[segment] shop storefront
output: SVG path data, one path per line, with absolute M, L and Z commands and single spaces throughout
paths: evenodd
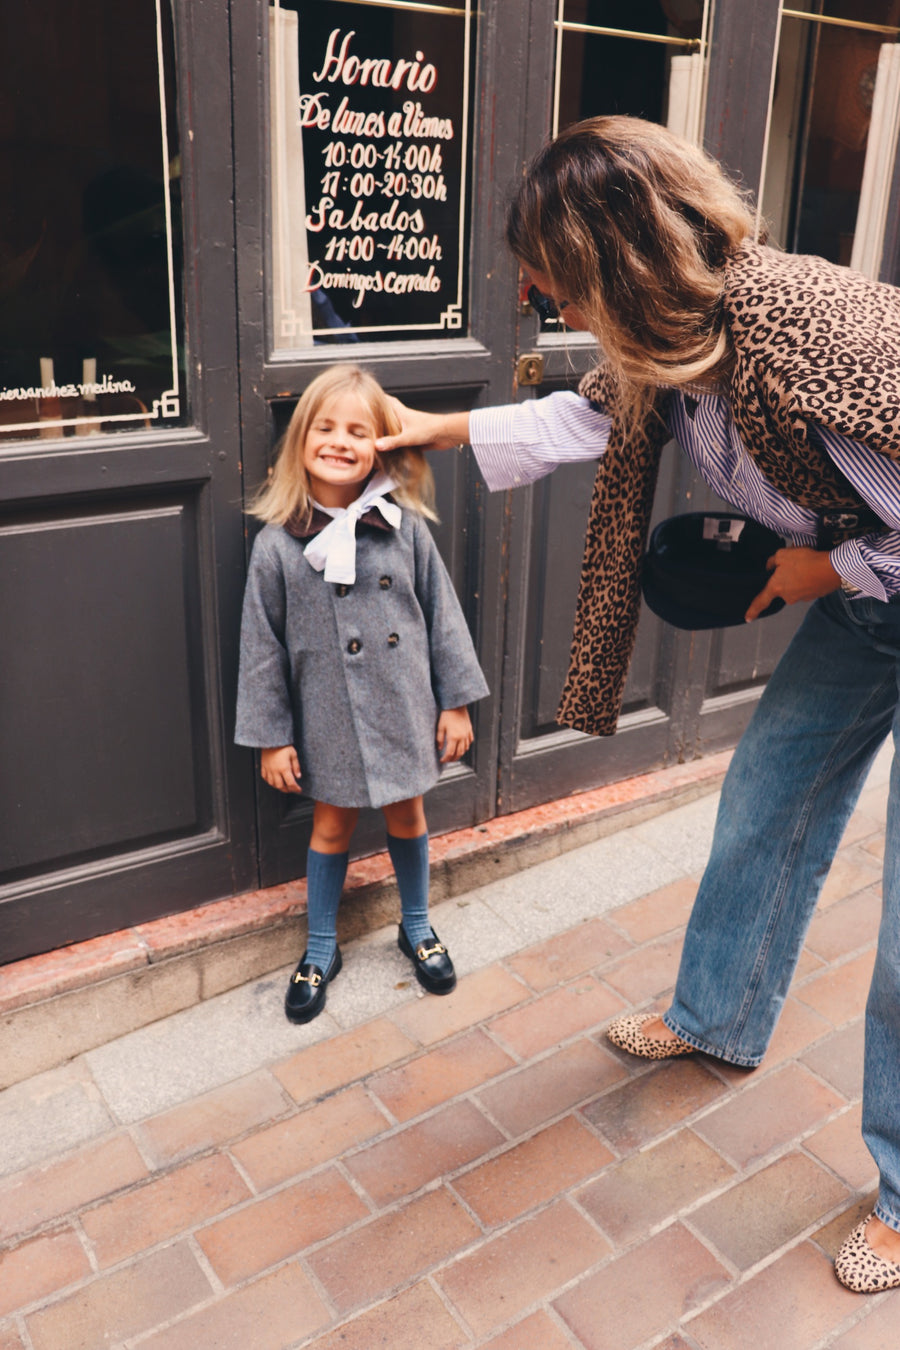
M 419 407 L 451 409 L 533 397 L 572 384 L 591 363 L 590 341 L 544 326 L 521 300 L 517 270 L 502 246 L 503 207 L 527 157 L 551 131 L 587 115 L 622 111 L 658 120 L 703 143 L 757 195 L 776 242 L 900 282 L 900 0 L 556 0 L 271 0 L 134 0 L 127 8 L 107 0 L 54 1 L 9 16 L 0 106 L 0 163 L 6 184 L 0 224 L 0 963 L 302 874 L 311 808 L 268 791 L 232 737 L 240 602 L 251 530 L 242 511 L 303 388 L 327 363 L 351 359 L 369 366 L 387 388 Z M 566 665 L 591 467 L 566 469 L 528 490 L 489 496 L 467 451 L 433 457 L 441 521 L 434 533 L 463 603 L 493 695 L 477 708 L 476 741 L 468 760 L 445 773 L 428 806 L 433 831 L 455 828 L 733 744 L 796 622 L 795 613 L 714 635 L 677 633 L 644 615 L 619 735 L 602 741 L 558 729 L 553 716 Z M 667 453 L 656 504 L 659 517 L 709 501 L 678 454 Z M 381 846 L 380 818 L 357 830 L 360 853 Z

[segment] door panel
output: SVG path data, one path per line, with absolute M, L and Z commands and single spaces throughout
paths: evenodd
M 192 703 L 202 715 L 202 699 L 191 699 L 192 674 L 202 686 L 202 652 L 188 650 L 195 628 L 188 615 L 186 580 L 198 576 L 191 503 L 174 502 L 120 504 L 105 513 L 67 513 L 54 519 L 24 519 L 0 528 L 0 571 L 16 580 L 0 600 L 0 631 L 18 634 L 3 671 L 10 684 L 0 694 L 0 735 L 8 766 L 18 783 L 19 811 L 4 815 L 0 832 L 0 863 L 10 880 L 89 855 L 98 858 L 198 829 L 198 785 L 192 751 Z M 54 747 L 56 767 L 63 780 L 78 784 L 78 792 L 48 793 L 47 760 L 33 750 L 44 738 Z M 31 692 L 24 709 L 12 691 L 25 688 Z
M 500 768 L 500 811 L 509 811 L 655 767 L 683 753 L 683 726 L 672 719 L 677 673 L 689 656 L 673 632 L 646 611 L 642 614 L 619 726 L 614 738 L 596 738 L 558 729 L 554 717 L 567 669 L 586 525 L 595 465 L 564 466 L 534 486 L 512 493 L 509 647 L 519 660 L 507 666 L 504 688 L 504 742 Z M 533 127 L 528 153 L 534 152 L 550 132 L 586 116 L 623 113 L 679 123 L 680 131 L 698 130 L 703 94 L 702 66 L 679 67 L 678 62 L 694 62 L 709 22 L 709 6 L 699 1 L 675 7 L 645 0 L 640 5 L 595 3 L 591 0 L 556 0 L 540 8 L 542 49 L 556 77 L 544 127 Z M 560 324 L 543 324 L 527 311 L 520 316 L 519 352 L 536 351 L 543 359 L 545 375 L 538 394 L 573 386 L 597 359 L 595 342 L 585 335 L 566 333 Z M 661 471 L 654 521 L 676 511 L 688 488 L 679 475 L 674 454 L 666 453 Z
M 101 0 L 74 7 L 57 0 L 52 5 L 16 11 L 17 40 L 4 44 L 10 115 L 1 147 L 23 188 L 4 206 L 4 316 L 0 324 L 0 579 L 0 713 L 4 750 L 0 780 L 0 963 L 114 930 L 245 888 L 254 880 L 250 776 L 224 734 L 225 709 L 233 706 L 236 628 L 243 571 L 236 371 L 230 120 L 228 18 L 225 0 L 201 6 L 178 0 L 174 12 L 149 0 L 127 7 Z

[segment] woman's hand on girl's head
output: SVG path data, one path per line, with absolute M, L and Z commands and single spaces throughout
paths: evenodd
M 436 737 L 441 763 L 452 762 L 460 759 L 470 747 L 474 738 L 473 730 L 467 707 L 441 711 L 438 721 Z
M 396 435 L 379 437 L 375 443 L 377 451 L 384 453 L 400 448 L 408 447 L 436 450 L 454 448 L 469 440 L 469 417 L 467 412 L 440 414 L 432 414 L 409 408 L 396 398 L 391 396 L 390 402 L 401 425 L 401 431 Z
M 263 749 L 261 753 L 261 776 L 270 787 L 285 792 L 300 794 L 301 788 L 298 781 L 301 777 L 300 762 L 296 751 L 292 744 L 284 747 Z

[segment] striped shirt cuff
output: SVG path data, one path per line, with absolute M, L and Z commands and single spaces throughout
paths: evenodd
M 843 580 L 867 596 L 882 601 L 887 601 L 900 593 L 900 557 L 887 556 L 882 551 L 886 540 L 877 536 L 871 540 L 867 537 L 846 540 L 831 550 L 830 556 L 832 564 Z M 895 540 L 899 537 L 893 533 L 886 538 Z
M 559 391 L 542 398 L 521 403 L 474 410 L 470 415 L 470 441 L 488 488 L 494 490 L 534 483 L 560 465 L 600 459 L 609 440 L 611 418 L 573 391 Z
M 475 410 L 470 413 L 469 434 L 472 447 L 489 491 L 495 491 L 532 481 L 525 474 L 524 466 L 521 462 L 514 432 L 516 405 L 503 405 Z

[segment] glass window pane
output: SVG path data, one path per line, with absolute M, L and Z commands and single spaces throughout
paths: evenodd
M 810 10 L 823 16 L 837 18 L 857 24 L 869 24 L 888 27 L 897 26 L 897 16 L 898 6 L 895 0 L 818 0 L 800 0 L 800 4 L 793 0 L 789 0 L 783 8 L 797 10 Z M 895 17 L 885 17 L 886 13 Z
M 89 434 L 180 424 L 185 410 L 181 272 L 180 180 L 171 14 L 153 0 L 78 0 L 47 0 L 47 4 L 7 6 L 0 58 L 0 173 L 5 184 L 0 207 L 0 433 L 2 440 Z
M 709 0 L 561 0 L 558 11 L 557 56 L 557 88 L 553 132 L 592 116 L 624 114 L 662 123 L 697 143 L 701 137 L 705 67 L 702 44 L 709 19 Z M 542 332 L 564 332 L 566 327 L 559 319 L 541 320 Z M 582 31 L 583 28 L 613 30 L 609 32 Z
M 269 9 L 269 83 L 271 114 L 271 270 L 269 282 L 274 350 L 297 350 L 323 343 L 392 340 L 413 336 L 460 335 L 467 331 L 468 165 L 470 141 L 473 35 L 472 0 L 411 4 L 366 0 L 277 0 Z
M 864 174 L 870 143 L 873 106 L 882 48 L 897 41 L 895 36 L 862 27 L 829 24 L 783 14 L 762 203 L 772 240 L 789 251 L 816 254 L 843 265 L 852 264 Z M 899 0 L 831 0 L 822 7 L 800 0 L 786 8 L 890 28 L 900 25 Z
M 690 52 L 691 47 L 654 42 L 627 36 L 613 36 L 564 29 L 561 39 L 557 130 L 590 116 L 609 114 L 627 114 L 658 122 L 667 123 L 670 67 L 672 55 Z M 701 38 L 704 15 L 704 0 L 564 0 L 564 22 L 642 34 L 695 41 Z

